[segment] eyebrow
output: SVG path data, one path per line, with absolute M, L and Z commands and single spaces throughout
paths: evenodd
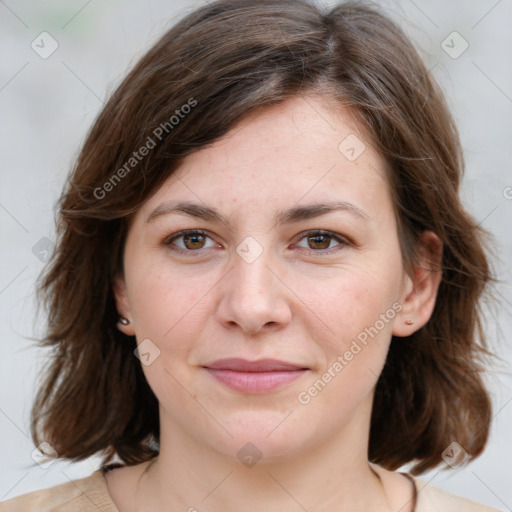
M 338 211 L 345 211 L 356 217 L 363 219 L 370 219 L 368 214 L 350 202 L 342 201 L 333 201 L 335 202 L 318 203 L 302 206 L 298 206 L 279 211 L 275 217 L 275 224 L 287 224 L 305 220 Z M 175 202 L 171 201 L 162 203 L 153 210 L 146 219 L 146 223 L 149 223 L 161 216 L 173 213 L 181 213 L 196 218 L 211 222 L 219 222 L 224 224 L 230 226 L 229 220 L 214 208 L 186 201 Z

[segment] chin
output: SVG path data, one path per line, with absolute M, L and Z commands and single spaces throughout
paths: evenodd
M 229 457 L 234 457 L 243 463 L 246 458 L 253 461 L 258 459 L 258 464 L 267 463 L 271 464 L 284 461 L 300 454 L 316 437 L 313 426 L 310 433 L 306 422 L 298 422 L 292 418 L 294 414 L 291 407 L 286 413 L 273 411 L 272 412 L 254 411 L 237 412 L 222 423 L 233 437 L 227 434 L 222 436 L 222 440 L 211 440 L 209 444 L 216 450 Z

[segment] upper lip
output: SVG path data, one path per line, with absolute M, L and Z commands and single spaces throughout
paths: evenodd
M 230 358 L 226 359 L 221 359 L 209 364 L 205 365 L 206 368 L 215 369 L 240 371 L 244 372 L 288 371 L 306 369 L 305 367 L 284 361 L 273 359 L 262 359 L 251 361 L 239 358 Z

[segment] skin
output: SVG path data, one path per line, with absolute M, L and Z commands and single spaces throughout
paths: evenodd
M 409 275 L 402 260 L 393 208 L 383 159 L 374 151 L 348 111 L 318 96 L 298 97 L 251 115 L 213 145 L 187 157 L 182 165 L 136 213 L 130 226 L 124 253 L 124 273 L 114 285 L 118 312 L 131 322 L 118 327 L 140 343 L 149 337 L 161 354 L 142 370 L 160 403 L 161 455 L 150 463 L 113 470 L 105 476 L 109 492 L 121 512 L 147 510 L 250 511 L 349 510 L 373 511 L 406 510 L 413 490 L 404 476 L 367 463 L 369 429 L 374 388 L 385 361 L 391 336 L 408 336 L 427 322 L 433 310 L 440 277 L 421 261 Z M 300 378 L 279 389 L 256 395 L 233 391 L 218 382 L 201 366 L 228 357 L 281 359 L 308 368 Z M 354 339 L 399 302 L 401 309 L 307 404 L 300 403 L 297 396 L 311 387 L 351 345 Z M 329 201 L 348 201 L 365 213 L 361 216 L 349 211 L 337 211 L 292 223 L 275 224 L 275 215 L 282 209 Z M 170 212 L 145 221 L 160 204 L 170 201 L 188 201 L 218 209 L 230 224 Z M 337 146 L 350 134 L 354 133 L 367 147 L 355 161 L 348 160 Z M 247 237 L 253 237 L 264 251 L 250 263 L 235 250 Z M 262 455 L 253 467 L 244 466 L 236 453 L 250 441 Z M 440 260 L 440 239 L 427 231 L 422 239 L 429 259 Z M 170 246 L 169 237 L 187 228 L 206 231 L 205 239 L 175 238 Z M 326 230 L 347 240 L 310 237 L 308 230 Z M 381 484 L 371 468 L 382 477 Z

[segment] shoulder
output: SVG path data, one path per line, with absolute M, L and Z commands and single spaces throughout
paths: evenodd
M 416 512 L 500 512 L 498 509 L 492 508 L 449 493 L 437 487 L 431 485 L 415 478 L 416 486 L 418 492 Z
M 0 503 L 0 512 L 99 512 L 119 512 L 110 497 L 103 473 L 99 470 L 88 477 L 75 480 L 49 488 L 28 493 Z
M 398 473 L 395 471 L 387 470 L 376 464 L 371 464 L 371 466 L 380 476 L 383 482 L 385 482 L 390 494 L 393 498 L 396 505 L 400 510 L 404 510 L 403 502 L 406 500 L 409 508 L 414 500 L 414 494 L 416 494 L 416 503 L 415 512 L 502 512 L 502 511 L 471 501 L 467 499 L 447 492 L 408 473 Z M 414 483 L 414 488 L 411 489 L 411 479 Z M 404 476 L 408 478 L 407 485 L 405 482 Z

